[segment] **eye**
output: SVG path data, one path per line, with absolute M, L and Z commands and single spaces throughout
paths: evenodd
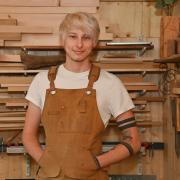
M 76 37 L 76 35 L 70 34 L 69 37 L 73 39 L 77 38 Z
M 84 38 L 83 39 L 87 40 L 91 40 L 91 37 L 87 35 L 86 35 L 82 37 Z

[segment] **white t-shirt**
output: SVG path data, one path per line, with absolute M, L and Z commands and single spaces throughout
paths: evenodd
M 103 70 L 101 70 L 99 78 L 93 85 L 93 89 L 96 89 L 97 103 L 100 114 L 100 115 L 106 127 L 111 116 L 116 117 L 124 112 L 125 112 L 135 107 L 127 91 L 122 83 L 118 77 L 110 73 Z M 58 70 L 57 75 L 55 81 L 55 86 L 56 88 L 67 89 L 75 89 L 86 88 L 88 84 L 88 79 L 89 71 L 82 72 L 80 73 L 76 73 L 69 71 L 65 69 L 64 65 L 61 65 Z M 33 80 L 29 88 L 28 92 L 26 96 L 26 99 L 33 103 L 40 108 L 42 112 L 44 104 L 45 99 L 46 89 L 50 88 L 49 87 L 48 72 L 48 70 L 45 70 L 45 71 L 38 73 Z

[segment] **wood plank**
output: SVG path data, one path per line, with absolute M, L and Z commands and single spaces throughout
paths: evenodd
M 25 86 L 18 86 L 20 87 L 16 86 L 12 86 L 8 87 L 8 92 L 26 92 L 27 91 L 29 87 Z
M 164 71 L 163 69 L 159 68 L 159 64 L 150 62 L 142 62 L 144 63 L 136 64 L 117 64 L 101 63 L 93 63 L 96 65 L 101 67 L 101 68 L 111 72 L 138 72 L 145 71 L 156 72 L 160 72 Z
M 0 117 L 10 117 L 8 116 L 12 117 L 13 116 L 14 117 L 19 116 L 17 117 L 21 116 L 25 116 L 26 112 L 24 111 L 25 112 L 21 111 L 23 112 L 0 112 Z
M 10 26 L 12 25 L 6 26 L 2 25 L 0 28 L 0 33 L 36 33 L 34 34 L 40 33 L 40 34 L 44 33 L 49 34 L 53 33 L 53 29 L 50 27 L 33 26 Z
M 27 103 L 28 101 L 24 98 L 1 98 L 0 101 L 1 104 L 10 103 Z
M 141 63 L 144 61 L 142 59 L 128 58 L 105 58 L 103 57 L 98 60 L 102 63 Z
M 5 76 L 0 76 L 0 84 L 11 84 L 16 82 L 16 84 L 27 84 L 31 83 L 34 77 L 35 76 L 18 76 L 12 75 L 14 76 L 7 76 L 9 77 Z
M 25 103 L 21 102 L 23 103 L 19 102 L 20 103 L 14 102 L 8 102 L 4 105 L 7 107 L 24 107 L 26 110 L 26 108 L 28 105 L 28 103 L 24 102 Z
M 131 83 L 131 82 L 143 82 L 144 80 L 142 76 L 133 76 L 131 77 L 131 76 L 118 76 L 123 83 Z M 0 81 L 1 82 L 1 80 Z M 0 79 L 1 79 L 1 78 Z
M 82 0 L 61 0 L 60 2 L 60 6 L 65 7 L 79 7 L 83 6 L 81 7 L 87 7 L 85 6 L 90 7 L 94 7 L 92 6 L 97 7 L 99 7 L 100 3 L 99 0 L 84 0 L 86 1 Z
M 9 19 L 0 19 L 0 25 L 17 25 L 17 19 L 11 18 L 7 18 Z
M 175 54 L 175 44 L 174 40 L 178 37 L 180 28 L 179 27 L 179 17 L 173 16 L 164 16 L 166 17 L 162 17 L 161 22 L 160 31 L 161 29 L 160 42 L 160 57 L 163 58 L 169 57 L 171 55 Z
M 15 122 L 20 123 L 21 123 L 25 121 L 25 117 L 0 117 L 0 123 L 17 123 Z
M 149 85 L 125 85 L 126 89 L 129 91 L 143 91 L 141 90 L 150 91 L 158 91 L 159 89 L 159 87 L 154 85 L 153 86 Z
M 77 7 L 0 7 L 0 14 L 6 14 L 4 13 L 13 14 L 50 14 L 69 13 L 77 12 Z M 78 7 L 78 11 L 83 12 L 92 13 L 96 13 L 97 11 L 96 7 Z
M 59 6 L 59 0 L 27 0 L 29 1 L 25 0 L 0 0 L 0 6 L 12 6 L 10 7 L 15 6 L 30 6 L 28 7 L 34 6 L 32 7 L 41 6 L 51 6 L 49 7 L 54 6 Z
M 0 55 L 0 62 L 21 62 L 21 60 L 20 55 L 14 55 L 2 54 L 4 55 Z M 1 78 L 1 77 L 0 76 L 0 78 Z
M 5 40 L 11 40 L 20 41 L 21 39 L 21 33 L 7 32 L 0 32 L 0 39 Z

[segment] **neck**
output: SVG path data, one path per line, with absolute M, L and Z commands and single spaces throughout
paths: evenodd
M 73 62 L 69 63 L 67 60 L 64 65 L 64 67 L 68 70 L 72 72 L 77 72 L 77 73 L 86 71 L 90 69 L 91 65 L 91 63 L 89 62 L 83 63 L 77 62 L 71 63 Z

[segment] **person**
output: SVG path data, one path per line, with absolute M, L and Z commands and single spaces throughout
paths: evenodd
M 97 45 L 100 29 L 98 22 L 92 15 L 82 12 L 67 14 L 60 26 L 60 39 L 65 51 L 66 60 L 64 64 L 52 67 L 48 70 L 43 71 L 36 75 L 29 88 L 26 98 L 29 102 L 25 122 L 22 139 L 26 150 L 38 164 L 39 168 L 37 174 L 36 179 L 41 180 L 53 179 L 60 180 L 80 180 L 108 180 L 107 168 L 111 165 L 118 162 L 139 151 L 140 147 L 140 141 L 134 115 L 132 111 L 134 107 L 133 103 L 126 90 L 119 78 L 114 75 L 99 68 L 91 63 L 91 54 L 93 49 Z M 112 116 L 115 118 L 121 137 L 119 144 L 107 152 L 102 152 L 102 136 L 108 124 L 109 120 Z M 45 134 L 45 148 L 42 150 L 39 140 L 38 130 L 41 122 L 44 128 Z

